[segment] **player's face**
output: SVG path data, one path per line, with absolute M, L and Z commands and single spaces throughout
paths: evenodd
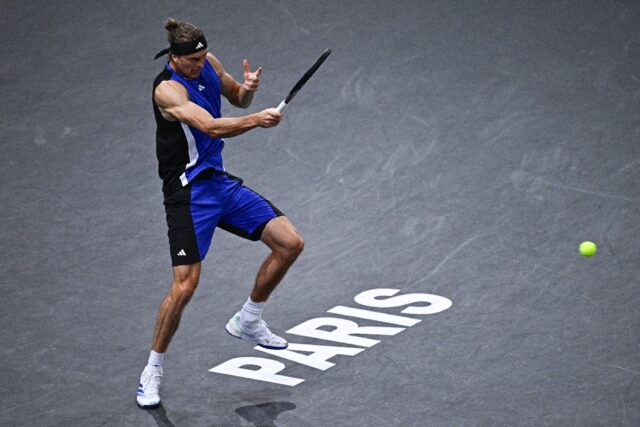
M 194 79 L 198 77 L 201 71 L 204 66 L 206 60 L 207 50 L 206 50 L 192 54 L 181 56 L 173 56 L 176 67 L 176 71 L 183 75 L 189 79 Z

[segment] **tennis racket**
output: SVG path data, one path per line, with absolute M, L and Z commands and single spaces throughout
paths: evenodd
M 279 112 L 283 112 L 290 102 L 295 96 L 298 92 L 305 84 L 317 70 L 331 53 L 331 49 L 327 49 L 312 66 L 293 87 L 285 99 L 278 105 L 277 109 Z

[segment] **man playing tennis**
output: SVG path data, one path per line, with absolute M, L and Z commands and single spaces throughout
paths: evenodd
M 252 72 L 247 61 L 243 60 L 244 82 L 240 84 L 226 72 L 218 59 L 208 52 L 206 40 L 200 28 L 170 19 L 166 23 L 170 48 L 159 53 L 156 58 L 168 52 L 169 61 L 153 83 L 153 105 L 156 122 L 156 150 L 163 190 L 173 271 L 173 280 L 170 290 L 158 310 L 151 351 L 148 362 L 141 375 L 137 396 L 138 405 L 146 409 L 160 405 L 159 387 L 163 372 L 162 366 L 164 354 L 179 324 L 182 312 L 198 285 L 202 263 L 210 246 L 214 230 L 220 228 L 247 239 L 264 242 L 271 250 L 258 272 L 253 288 L 245 304 L 226 324 L 228 334 L 270 349 L 285 349 L 288 342 L 270 331 L 261 316 L 265 301 L 303 250 L 304 242 L 290 221 L 266 199 L 243 185 L 242 180 L 226 173 L 222 160 L 223 138 L 239 135 L 257 127 L 269 128 L 277 125 L 281 119 L 281 113 L 272 108 L 242 117 L 220 118 L 221 94 L 234 106 L 245 109 L 249 106 L 259 85 L 260 68 Z

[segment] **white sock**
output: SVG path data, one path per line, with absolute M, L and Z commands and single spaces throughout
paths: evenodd
M 153 366 L 162 367 L 164 357 L 164 353 L 158 353 L 152 350 L 149 357 L 148 361 L 148 365 Z
M 260 320 L 261 316 L 264 306 L 264 302 L 255 302 L 249 297 L 243 306 L 240 315 L 240 319 L 242 323 L 252 323 Z

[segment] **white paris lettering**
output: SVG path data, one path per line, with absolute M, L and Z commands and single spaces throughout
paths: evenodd
M 370 320 L 404 327 L 374 326 L 359 326 L 355 321 L 333 317 L 321 317 L 308 320 L 288 330 L 287 333 L 347 345 L 337 346 L 290 343 L 286 350 L 270 350 L 257 346 L 253 349 L 287 360 L 323 371 L 336 365 L 328 360 L 338 355 L 353 356 L 381 342 L 378 340 L 354 335 L 393 336 L 422 321 L 411 317 L 401 316 L 338 305 L 328 310 L 327 313 L 349 317 Z M 400 313 L 418 315 L 436 314 L 446 310 L 452 306 L 452 302 L 447 298 L 432 294 L 418 293 L 395 296 L 399 289 L 378 288 L 359 293 L 354 299 L 356 303 L 367 307 L 388 308 L 410 305 L 400 312 Z M 262 357 L 239 357 L 227 361 L 209 370 L 211 372 L 285 385 L 294 386 L 302 383 L 304 379 L 278 374 L 286 368 L 285 363 Z M 420 305 L 411 305 L 415 303 L 424 303 Z

